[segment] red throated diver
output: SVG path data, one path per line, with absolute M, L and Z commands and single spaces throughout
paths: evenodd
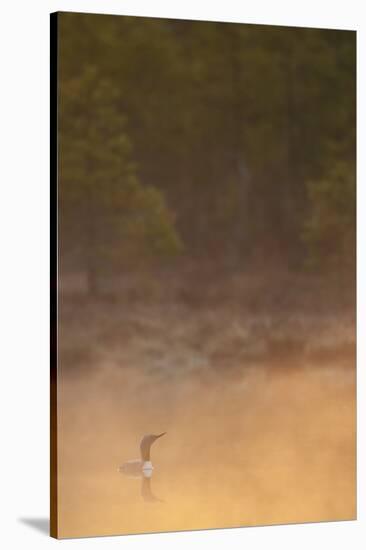
M 151 471 L 153 467 L 150 456 L 150 452 L 151 446 L 156 440 L 166 434 L 166 432 L 156 435 L 152 434 L 144 435 L 140 443 L 140 452 L 141 458 L 127 461 L 120 466 L 119 470 L 126 474 L 135 475 L 141 475 L 141 473 Z

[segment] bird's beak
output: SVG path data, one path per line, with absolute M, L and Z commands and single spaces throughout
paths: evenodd
M 157 439 L 161 437 L 167 433 L 168 432 L 164 432 L 156 436 L 156 440 Z

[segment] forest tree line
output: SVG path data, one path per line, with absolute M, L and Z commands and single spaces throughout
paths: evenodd
M 63 13 L 59 14 L 59 180 L 61 255 L 78 259 L 87 272 L 90 289 L 96 288 L 99 273 L 169 262 L 177 258 L 212 258 L 228 265 L 244 267 L 254 261 L 282 263 L 292 269 L 338 269 L 353 275 L 355 260 L 356 189 L 355 173 L 356 107 L 356 43 L 355 32 L 328 30 Z

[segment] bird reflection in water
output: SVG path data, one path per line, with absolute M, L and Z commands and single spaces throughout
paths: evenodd
M 143 437 L 140 443 L 140 459 L 135 459 L 124 462 L 117 470 L 128 477 L 141 478 L 141 496 L 145 502 L 165 502 L 153 494 L 151 487 L 151 480 L 153 472 L 153 467 L 150 454 L 152 444 L 161 437 L 167 433 L 165 432 L 157 435 L 153 434 L 148 434 Z

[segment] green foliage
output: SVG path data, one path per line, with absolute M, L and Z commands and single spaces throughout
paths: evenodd
M 330 252 L 332 231 L 326 244 L 315 244 L 316 230 L 308 228 L 318 216 L 315 212 L 325 207 L 327 191 L 313 195 L 308 182 L 327 181 L 337 187 L 338 162 L 347 164 L 355 149 L 355 65 L 356 43 L 355 32 L 253 25 L 246 25 L 63 13 L 60 17 L 61 124 L 67 151 L 61 150 L 62 181 L 76 181 L 74 193 L 84 195 L 83 183 L 103 172 L 103 184 L 91 185 L 98 197 L 98 187 L 106 194 L 97 201 L 110 200 L 116 204 L 123 194 L 116 182 L 122 173 L 126 191 L 128 180 L 137 179 L 136 167 L 132 162 L 131 142 L 140 182 L 130 186 L 144 189 L 143 222 L 130 217 L 123 227 L 124 234 L 135 235 L 122 248 L 130 260 L 135 245 L 141 257 L 179 248 L 171 217 L 164 206 L 158 223 L 152 212 L 160 210 L 159 202 L 165 197 L 188 255 L 211 256 L 226 261 L 227 256 L 243 261 L 259 251 L 264 258 L 273 257 L 281 263 L 303 265 L 305 253 L 327 263 L 328 254 L 314 253 L 321 246 Z M 93 163 L 73 162 L 72 157 L 84 158 L 83 147 L 93 151 Z M 342 199 L 345 210 L 352 212 L 352 195 L 346 191 Z M 92 61 L 98 71 L 98 86 L 94 87 L 92 69 L 83 70 Z M 73 143 L 66 137 L 68 124 L 72 125 Z
M 119 265 L 128 267 L 176 254 L 181 250 L 181 242 L 174 228 L 172 216 L 160 191 L 150 186 L 141 184 L 137 176 L 136 166 L 132 161 L 132 147 L 126 128 L 126 121 L 118 106 L 118 89 L 107 79 L 102 77 L 95 67 L 87 66 L 81 74 L 62 83 L 60 99 L 60 176 L 59 189 L 61 205 L 61 232 L 69 250 L 77 247 L 93 286 L 99 274 Z
M 354 266 L 356 249 L 355 233 L 356 229 L 356 183 L 354 163 L 337 161 L 324 177 L 318 180 L 308 182 L 307 186 L 310 205 L 310 214 L 305 223 L 304 238 L 309 247 L 309 265 L 320 265 L 336 267 Z

